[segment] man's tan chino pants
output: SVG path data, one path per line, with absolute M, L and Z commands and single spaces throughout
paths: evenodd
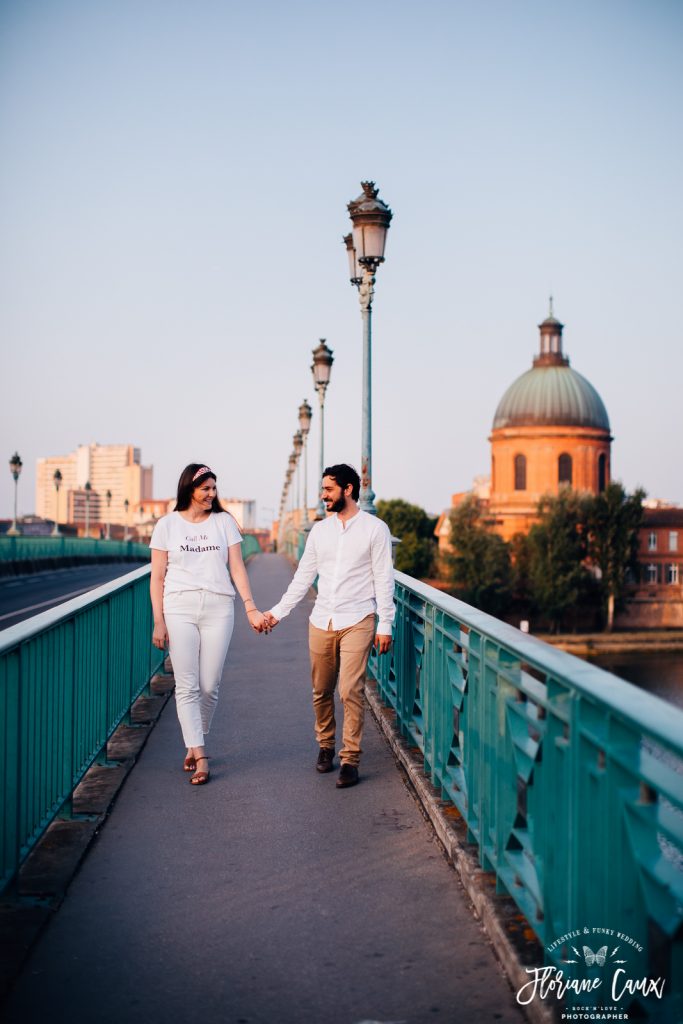
M 336 731 L 334 693 L 337 682 L 344 711 L 343 730 L 343 744 L 338 756 L 341 762 L 357 766 L 360 758 L 364 713 L 363 692 L 367 662 L 375 634 L 375 617 L 374 612 L 349 628 L 337 630 L 322 630 L 309 623 L 309 648 L 311 660 L 316 739 L 320 747 L 334 748 Z

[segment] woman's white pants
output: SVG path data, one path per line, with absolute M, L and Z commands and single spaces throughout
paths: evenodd
M 234 598 L 201 590 L 191 590 L 164 595 L 164 617 L 169 638 L 169 651 L 175 679 L 176 707 L 185 745 L 189 747 L 203 746 L 216 706 L 222 673 L 234 626 Z

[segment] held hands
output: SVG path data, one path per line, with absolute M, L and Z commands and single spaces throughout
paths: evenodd
M 250 624 L 254 631 L 258 633 L 264 632 L 268 633 L 269 629 L 265 615 L 255 608 L 253 608 L 246 611 L 247 617 Z
M 246 612 L 249 622 L 255 632 L 268 634 L 280 621 L 274 617 L 271 612 L 261 613 L 257 608 L 250 609 Z

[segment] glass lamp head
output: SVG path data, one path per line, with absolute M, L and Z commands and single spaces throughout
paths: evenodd
M 353 227 L 353 243 L 357 261 L 361 266 L 366 265 L 373 267 L 384 261 L 384 253 L 387 233 L 393 214 L 389 207 L 378 197 L 378 190 L 373 182 L 365 181 L 361 183 L 363 191 L 359 197 L 348 204 L 348 209 Z

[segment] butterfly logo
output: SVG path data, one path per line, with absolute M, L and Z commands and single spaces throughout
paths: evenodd
M 590 947 L 583 945 L 583 959 L 587 968 L 596 965 L 602 967 L 606 962 L 608 955 L 608 946 L 601 947 L 595 952 L 591 951 Z M 565 959 L 564 963 L 571 964 L 581 963 L 582 956 L 576 948 L 572 946 L 572 949 L 578 959 Z M 619 959 L 613 959 L 620 948 L 618 945 L 609 954 L 609 956 L 614 964 L 623 964 L 627 961 Z

